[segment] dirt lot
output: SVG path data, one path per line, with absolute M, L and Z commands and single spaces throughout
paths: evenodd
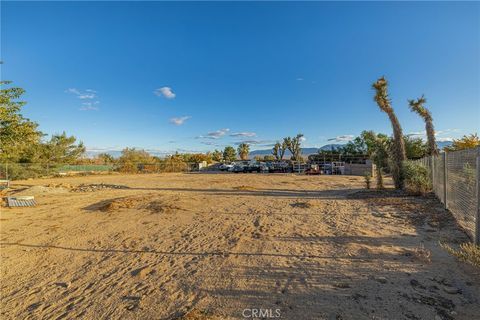
M 160 175 L 115 175 L 21 181 L 13 185 L 20 194 L 34 194 L 38 202 L 35 208 L 1 208 L 1 318 L 6 319 L 49 319 L 72 318 L 99 319 L 241 319 L 259 315 L 284 319 L 477 319 L 480 314 L 480 275 L 478 269 L 457 261 L 442 248 L 439 243 L 457 244 L 466 241 L 466 237 L 442 206 L 433 198 L 410 197 L 391 191 L 382 193 L 363 190 L 362 177 L 241 174 L 164 174 Z

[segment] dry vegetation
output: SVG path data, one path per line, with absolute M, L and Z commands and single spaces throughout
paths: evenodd
M 443 245 L 445 249 L 460 260 L 471 264 L 479 268 L 480 268 L 480 246 L 476 245 L 472 243 L 462 243 L 456 250 L 450 246 L 445 244 Z
M 451 256 L 439 243 L 454 247 L 468 240 L 451 217 L 434 198 L 406 196 L 402 191 L 365 190 L 363 177 L 238 174 L 154 174 L 148 175 L 119 175 L 30 180 L 13 183 L 17 194 L 34 194 L 39 206 L 32 208 L 1 209 L 1 319 L 31 319 L 65 318 L 108 319 L 241 319 L 244 308 L 280 309 L 282 319 L 472 319 L 480 314 L 480 269 Z M 478 252 L 461 245 L 459 251 L 450 250 L 463 261 L 475 256 L 478 263 Z

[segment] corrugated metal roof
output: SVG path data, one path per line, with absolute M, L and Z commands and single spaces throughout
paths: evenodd
M 27 207 L 34 206 L 36 205 L 36 201 L 32 198 L 33 199 L 24 199 L 12 197 L 7 197 L 7 203 L 9 207 Z

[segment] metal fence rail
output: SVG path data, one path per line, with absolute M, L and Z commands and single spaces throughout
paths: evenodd
M 433 191 L 438 198 L 453 215 L 457 221 L 477 244 L 480 244 L 480 157 L 480 147 L 477 148 L 443 153 L 437 156 L 422 158 L 417 161 L 428 167 L 431 177 Z
M 134 162 L 130 163 L 105 165 L 91 164 L 74 165 L 66 164 L 57 164 L 29 163 L 0 163 L 0 179 L 4 179 L 17 180 L 67 174 L 71 174 L 103 173 L 115 171 L 126 173 L 153 173 L 176 172 L 187 172 L 199 170 L 198 163 L 180 162 L 164 162 L 154 163 L 138 163 Z

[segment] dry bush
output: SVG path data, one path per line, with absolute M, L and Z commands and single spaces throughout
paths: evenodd
M 365 173 L 364 176 L 364 180 L 366 189 L 370 189 L 371 187 L 371 175 L 369 173 Z
M 307 209 L 313 207 L 313 205 L 311 203 L 307 202 L 296 202 L 289 204 L 293 207 Z
M 480 246 L 472 243 L 464 243 L 460 245 L 458 249 L 455 249 L 446 244 L 441 244 L 442 247 L 448 252 L 456 257 L 460 260 L 464 262 L 468 263 L 479 268 L 480 268 Z
M 431 262 L 431 252 L 427 249 L 425 249 L 423 245 L 421 245 L 413 250 L 413 258 L 422 262 L 427 263 Z
M 238 190 L 245 190 L 247 191 L 252 190 L 256 190 L 256 188 L 250 186 L 244 185 L 240 185 L 242 186 L 233 187 L 233 189 Z

